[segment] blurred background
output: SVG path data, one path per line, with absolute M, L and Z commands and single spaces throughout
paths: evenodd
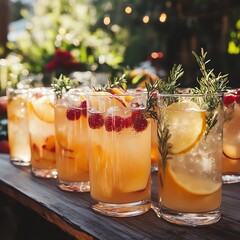
M 34 0 L 0 0 L 0 45 L 1 71 L 0 76 L 2 93 L 6 85 L 6 80 L 17 81 L 22 78 L 28 76 L 43 80 L 44 84 L 49 84 L 53 75 L 57 76 L 61 73 L 68 74 L 74 71 L 82 72 L 89 71 L 93 73 L 104 73 L 115 75 L 127 68 L 131 70 L 136 69 L 146 69 L 162 78 L 167 75 L 174 63 L 182 63 L 185 73 L 181 83 L 183 87 L 196 86 L 199 69 L 193 56 L 192 51 L 199 53 L 201 48 L 208 52 L 208 58 L 210 59 L 209 68 L 213 68 L 215 73 L 229 73 L 229 86 L 234 87 L 239 86 L 240 68 L 240 1 L 236 0 L 150 0 L 146 1 L 136 0 L 60 0 L 56 1 Z

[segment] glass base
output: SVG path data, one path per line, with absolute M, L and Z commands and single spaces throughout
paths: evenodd
M 236 183 L 240 182 L 240 174 L 223 174 L 222 177 L 223 183 L 226 184 Z
M 30 160 L 26 160 L 18 158 L 12 157 L 10 157 L 11 163 L 18 166 L 30 166 L 31 165 Z
M 140 215 L 146 212 L 151 208 L 151 204 L 149 200 L 142 200 L 144 201 L 133 202 L 135 203 L 121 204 L 112 204 L 100 202 L 97 203 L 92 205 L 92 209 L 97 212 L 104 215 L 108 216 L 117 217 L 130 217 Z
M 151 168 L 151 172 L 157 172 L 158 170 L 158 164 L 152 164 Z
M 89 192 L 90 190 L 90 182 L 72 182 L 66 181 L 59 179 L 59 183 L 58 185 L 60 189 L 64 191 L 75 192 Z
M 208 225 L 215 223 L 219 221 L 221 217 L 221 214 L 220 209 L 215 209 L 217 210 L 207 212 L 199 213 L 183 213 L 174 211 L 164 207 L 161 207 L 160 212 L 161 217 L 167 221 L 175 224 L 194 227 Z
M 57 178 L 57 170 L 55 169 L 41 169 L 32 167 L 32 172 L 35 177 L 46 178 Z

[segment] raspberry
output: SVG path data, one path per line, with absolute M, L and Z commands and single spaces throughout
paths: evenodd
M 73 120 L 78 120 L 80 118 L 81 114 L 81 113 L 80 109 L 76 108 L 68 108 L 66 114 L 67 119 L 70 120 L 75 121 Z
M 85 99 L 81 104 L 80 106 L 82 115 L 85 117 L 87 116 L 87 104 Z
M 106 130 L 110 132 L 113 131 L 120 132 L 124 127 L 124 118 L 123 118 L 119 116 L 108 116 L 105 120 L 105 126 Z
M 229 94 L 230 95 L 225 95 L 224 98 L 224 105 L 226 106 L 233 103 L 236 99 L 236 96 L 235 95 Z
M 141 110 L 136 110 L 138 111 L 134 111 L 132 112 L 133 128 L 134 128 L 136 132 L 140 132 L 145 130 L 147 127 L 148 123 L 146 119 L 143 115 L 143 111 Z
M 102 115 L 99 113 L 92 113 L 88 118 L 88 123 L 90 128 L 94 129 L 98 129 L 102 127 L 104 123 L 104 119 Z
M 132 117 L 129 117 L 124 119 L 124 124 L 125 128 L 133 127 L 132 126 L 133 122 Z
M 236 101 L 239 105 L 240 103 L 240 89 L 238 89 L 236 95 L 237 95 L 236 97 Z

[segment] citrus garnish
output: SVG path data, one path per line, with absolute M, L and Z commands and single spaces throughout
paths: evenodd
M 198 142 L 201 138 L 206 128 L 205 117 L 204 112 L 201 112 L 199 107 L 195 103 L 190 101 L 186 102 L 179 102 L 173 103 L 166 108 L 162 113 L 163 113 L 171 135 L 169 139 L 169 142 L 172 146 L 170 150 L 171 154 L 177 154 L 184 153 L 192 149 Z
M 33 110 L 33 111 L 38 118 L 45 122 L 49 123 L 53 123 L 54 121 L 54 107 L 52 103 L 50 101 L 48 96 L 43 96 L 31 102 L 30 101 L 30 106 Z
M 196 195 L 208 195 L 213 193 L 217 191 L 221 188 L 221 182 L 216 182 L 208 178 L 201 176 L 191 175 L 188 173 L 184 173 L 180 171 L 177 167 L 174 171 L 170 165 L 170 163 L 166 169 L 166 175 L 168 175 L 172 180 L 174 185 L 176 185 L 189 193 Z

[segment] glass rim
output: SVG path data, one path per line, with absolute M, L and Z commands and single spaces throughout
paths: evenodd
M 216 93 L 171 93 L 173 94 L 167 93 L 158 93 L 157 96 L 160 97 L 189 97 L 187 98 L 194 97 L 200 97 L 213 96 L 222 97 L 224 93 L 225 92 L 218 92 Z
M 116 93 L 116 94 L 106 91 L 106 92 L 104 91 L 100 92 L 102 91 L 97 92 L 97 93 L 96 95 L 96 91 L 91 91 L 93 92 L 87 92 L 86 94 L 87 96 L 96 97 L 113 97 L 111 96 L 120 97 L 130 96 L 135 97 L 145 95 L 147 96 L 147 92 L 136 92 L 128 91 L 118 94 L 120 93 Z M 107 93 L 109 94 L 106 94 Z

